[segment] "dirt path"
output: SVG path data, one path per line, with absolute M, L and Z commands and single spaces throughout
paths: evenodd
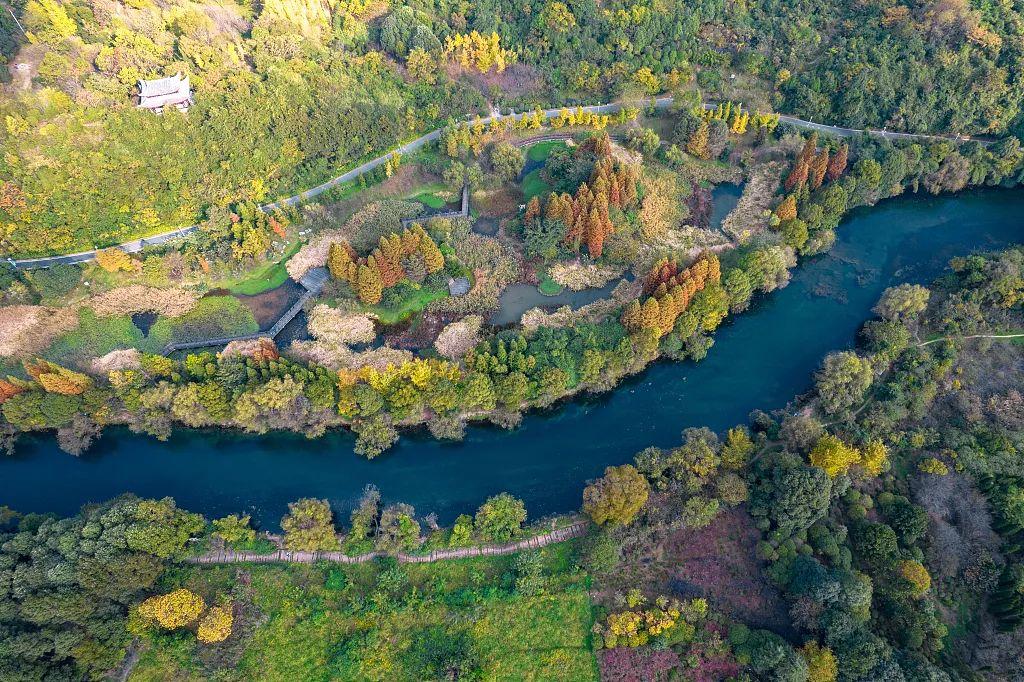
M 424 555 L 412 555 L 399 552 L 394 556 L 400 563 L 429 563 L 438 561 L 486 556 L 495 556 L 511 554 L 525 550 L 538 549 L 545 546 L 562 542 L 585 535 L 588 527 L 587 522 L 579 521 L 568 527 L 512 543 L 442 550 L 436 550 Z M 252 552 L 225 550 L 216 550 L 203 555 L 186 559 L 186 563 L 201 564 L 264 563 L 301 563 L 310 564 L 320 561 L 327 561 L 348 564 L 364 563 L 379 558 L 392 555 L 385 552 L 373 552 L 353 557 L 338 551 L 292 551 L 280 549 L 270 554 L 260 554 Z
M 952 336 L 942 337 L 928 341 L 916 344 L 917 347 L 923 347 L 936 342 L 952 339 L 964 340 L 985 338 L 994 339 L 1008 339 L 1024 337 L 1024 333 L 1018 333 L 1016 334 L 997 335 L 987 334 L 982 334 L 963 336 Z
M 940 341 L 955 339 L 956 340 L 986 339 L 1011 339 L 1024 337 L 1024 333 L 997 335 L 999 334 L 979 334 L 963 336 L 946 336 L 915 344 L 913 347 L 924 347 Z M 881 386 L 883 381 L 891 370 L 887 370 L 873 382 L 869 397 L 853 412 L 843 419 L 825 423 L 825 426 L 849 422 L 858 416 L 866 407 L 872 403 L 876 396 L 878 390 Z

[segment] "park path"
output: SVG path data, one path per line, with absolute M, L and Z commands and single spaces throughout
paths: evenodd
M 874 380 L 868 397 L 856 410 L 843 418 L 824 423 L 824 426 L 831 426 L 839 423 L 850 422 L 854 419 L 873 402 L 878 392 L 884 384 L 884 381 L 892 371 L 891 366 Z M 1024 338 L 1024 333 L 1015 333 L 1013 334 L 984 334 L 943 336 L 932 340 L 916 343 L 913 347 L 925 347 L 934 343 L 950 340 L 994 339 L 999 340 Z
M 915 344 L 919 347 L 923 347 L 941 341 L 953 339 L 965 340 L 972 339 L 1007 339 L 1020 338 L 1024 337 L 1024 333 L 1017 333 L 1013 334 L 979 334 L 963 336 L 950 336 L 942 337 Z
M 208 565 L 213 564 L 256 563 L 299 563 L 310 564 L 321 561 L 349 564 L 363 563 L 392 555 L 401 563 L 429 563 L 438 561 L 478 557 L 507 555 L 526 550 L 536 549 L 586 535 L 588 526 L 587 522 L 579 521 L 567 527 L 515 542 L 499 545 L 489 545 L 452 549 L 435 550 L 427 554 L 408 554 L 400 552 L 396 554 L 377 551 L 351 557 L 339 551 L 291 551 L 283 549 L 267 554 L 223 549 L 212 551 L 202 555 L 185 559 L 187 563 Z
M 261 206 L 263 212 L 294 206 L 316 197 L 337 186 L 353 180 L 385 163 L 395 154 L 407 155 L 440 138 L 444 128 L 439 128 L 423 135 L 304 192 Z M 945 140 L 957 143 L 970 141 L 969 137 L 907 133 L 882 130 L 846 128 L 809 121 L 786 115 L 780 115 L 780 121 L 800 129 L 813 130 L 842 137 L 850 137 L 865 133 L 871 136 L 891 140 Z M 15 260 L 7 259 L 18 269 L 34 269 L 51 267 L 55 265 L 81 263 L 94 259 L 96 251 L 91 250 L 65 255 Z M 164 244 L 191 235 L 200 228 L 197 224 L 134 240 L 117 245 L 121 249 L 129 253 L 136 253 L 147 247 Z M 639 105 L 644 107 L 652 105 L 659 109 L 668 108 L 673 102 L 673 96 L 665 96 L 631 103 L 610 103 L 581 106 L 584 111 L 595 114 L 609 114 L 616 113 L 625 106 Z M 481 119 L 485 124 L 494 119 L 519 119 L 533 112 L 506 114 L 494 113 Z M 556 116 L 565 108 L 574 109 L 576 107 L 559 107 L 541 111 L 544 119 Z M 705 108 L 712 109 L 716 105 L 704 104 Z M 978 140 L 982 145 L 990 142 Z

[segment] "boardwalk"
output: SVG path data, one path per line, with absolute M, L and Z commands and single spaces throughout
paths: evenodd
M 321 267 L 311 269 L 301 278 L 300 283 L 306 290 L 300 298 L 281 316 L 269 330 L 252 334 L 178 343 L 171 343 L 164 347 L 164 355 L 177 351 L 225 345 L 234 341 L 249 340 L 260 338 L 269 338 L 273 340 L 303 309 L 307 302 L 319 295 L 329 278 L 329 274 L 326 268 Z
M 354 564 L 361 563 L 388 556 L 394 556 L 401 563 L 428 563 L 437 561 L 512 554 L 520 551 L 536 549 L 586 535 L 588 523 L 580 521 L 565 528 L 504 545 L 490 545 L 432 551 L 428 554 L 411 554 L 399 553 L 393 555 L 383 552 L 374 552 L 352 557 L 338 551 L 328 551 L 314 552 L 281 550 L 268 554 L 227 550 L 214 551 L 200 556 L 187 558 L 185 562 L 197 564 L 268 563 L 301 563 L 310 564 L 320 561 Z
M 353 180 L 385 163 L 395 154 L 407 155 L 440 138 L 444 128 L 430 132 L 360 165 L 322 184 L 303 192 L 260 207 L 264 212 L 280 208 L 294 206 L 316 197 L 337 186 Z M 944 140 L 956 143 L 971 142 L 969 137 L 910 133 L 882 130 L 846 128 L 808 121 L 786 115 L 780 115 L 780 121 L 797 128 L 817 131 L 842 137 L 850 137 L 862 134 L 889 140 Z M 45 268 L 64 263 L 78 263 L 90 261 L 95 258 L 95 249 L 66 255 L 16 260 L 9 260 L 15 267 L 23 269 Z M 186 237 L 198 230 L 198 225 L 192 225 L 144 238 L 123 243 L 117 246 L 129 253 L 135 253 L 148 246 L 158 245 Z M 585 111 L 596 114 L 611 114 L 630 104 L 610 103 L 580 107 Z M 672 96 L 637 101 L 640 106 L 652 105 L 660 110 L 672 105 Z M 494 119 L 523 118 L 523 112 L 504 115 L 494 114 L 481 119 L 485 124 Z M 543 110 L 542 115 L 545 119 L 558 115 L 563 107 Z M 988 145 L 988 141 L 976 140 L 979 144 Z M 705 104 L 706 108 L 715 108 L 709 104 Z

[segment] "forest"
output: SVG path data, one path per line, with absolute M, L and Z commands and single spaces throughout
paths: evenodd
M 165 7 L 150 3 L 13 0 L 0 18 L 0 79 L 9 81 L 0 95 L 0 138 L 7 153 L 0 160 L 0 255 L 24 257 L 103 247 L 202 221 L 219 207 L 242 202 L 262 203 L 301 191 L 421 133 L 494 106 L 519 109 L 699 91 L 709 100 L 744 102 L 749 109 L 775 110 L 831 124 L 919 132 L 997 135 L 1018 131 L 1022 96 L 1018 44 L 1023 30 L 1017 13 L 1004 3 L 939 2 L 916 5 L 842 5 L 838 18 L 831 3 L 723 3 L 550 1 L 453 3 L 449 1 L 389 3 L 357 0 L 329 3 L 276 0 L 255 8 L 247 4 L 177 1 Z M 132 106 L 137 80 L 178 73 L 191 76 L 196 102 L 187 114 L 152 117 Z
M 847 680 L 1007 680 L 1019 676 L 1024 601 L 1021 596 L 1020 394 L 1011 374 L 993 373 L 992 367 L 1021 366 L 1021 346 L 1009 331 L 1023 329 L 1024 252 L 1013 250 L 953 259 L 946 274 L 928 287 L 906 284 L 886 289 L 854 348 L 824 358 L 811 391 L 777 413 L 760 412 L 723 434 L 689 428 L 678 447 L 645 449 L 629 464 L 611 467 L 583 491 L 581 513 L 590 526 L 584 538 L 512 555 L 431 563 L 398 563 L 394 557 L 530 537 L 567 524 L 571 517 L 530 522 L 522 501 L 503 493 L 446 527 L 407 504 L 386 501 L 369 486 L 341 529 L 327 500 L 298 499 L 280 521 L 281 536 L 258 532 L 244 513 L 211 520 L 178 508 L 171 499 L 143 500 L 129 496 L 85 508 L 69 519 L 3 510 L 0 540 L 4 679 L 86 678 L 118 667 L 127 653 L 129 679 L 245 679 L 257 670 L 268 679 L 474 679 L 534 679 Z M 268 554 L 279 547 L 294 551 L 340 550 L 352 557 L 373 549 L 393 555 L 363 563 L 197 565 L 189 560 L 231 548 Z

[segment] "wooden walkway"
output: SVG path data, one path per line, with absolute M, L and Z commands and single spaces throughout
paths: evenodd
M 339 551 L 291 551 L 283 549 L 269 554 L 242 551 L 216 550 L 200 556 L 185 559 L 186 563 L 199 564 L 265 563 L 299 563 L 310 564 L 321 561 L 349 564 L 363 563 L 387 556 L 394 556 L 400 563 L 429 563 L 439 561 L 478 557 L 507 555 L 526 550 L 537 549 L 586 535 L 588 523 L 580 521 L 562 529 L 504 545 L 489 545 L 452 549 L 435 550 L 427 554 L 408 554 L 400 552 L 394 555 L 378 551 L 356 556 L 349 556 Z
M 190 342 L 172 343 L 165 346 L 163 351 L 165 355 L 176 351 L 209 347 L 227 344 L 234 341 L 268 338 L 273 339 L 302 311 L 306 303 L 319 294 L 330 277 L 327 268 L 322 267 L 312 269 L 303 276 L 300 283 L 306 290 L 300 298 L 280 317 L 270 329 L 252 334 L 242 335 Z

